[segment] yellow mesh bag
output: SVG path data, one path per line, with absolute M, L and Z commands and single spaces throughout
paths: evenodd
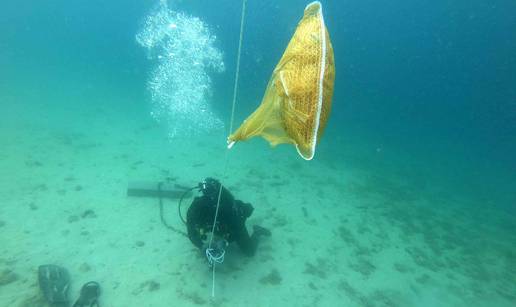
M 295 145 L 299 154 L 306 160 L 311 160 L 314 155 L 316 145 L 323 132 L 329 117 L 334 86 L 335 71 L 333 51 L 328 33 L 324 23 L 321 4 L 317 1 L 311 3 L 305 8 L 304 15 L 298 26 L 283 55 L 273 72 L 268 84 L 260 106 L 251 114 L 235 132 L 228 137 L 229 148 L 236 142 L 246 140 L 255 136 L 260 136 L 264 138 L 273 146 L 282 143 L 287 143 Z

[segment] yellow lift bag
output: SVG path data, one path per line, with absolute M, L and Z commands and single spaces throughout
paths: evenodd
M 316 1 L 311 3 L 305 8 L 303 17 L 299 23 L 282 57 L 273 72 L 268 84 L 260 106 L 249 116 L 235 132 L 228 137 L 229 149 L 236 141 L 243 141 L 255 136 L 260 136 L 264 138 L 273 146 L 282 143 L 287 143 L 295 145 L 299 154 L 306 160 L 311 160 L 314 155 L 316 145 L 323 132 L 329 117 L 334 86 L 335 72 L 333 48 L 325 25 L 320 2 Z

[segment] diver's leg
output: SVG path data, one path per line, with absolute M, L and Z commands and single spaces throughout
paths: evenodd
M 247 255 L 248 256 L 253 256 L 255 253 L 257 248 L 258 242 L 258 236 L 254 232 L 252 236 L 249 236 L 249 234 L 245 226 L 242 226 L 239 230 L 236 236 L 236 241 L 243 253 Z
M 255 253 L 258 245 L 259 237 L 262 236 L 270 236 L 271 232 L 267 229 L 260 226 L 255 225 L 253 228 L 253 233 L 250 237 L 245 226 L 241 227 L 236 240 L 237 243 L 240 247 L 243 252 L 248 256 L 253 256 Z

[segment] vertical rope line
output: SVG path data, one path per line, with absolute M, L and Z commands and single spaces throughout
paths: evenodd
M 216 262 L 213 262 L 212 273 L 212 292 L 211 294 L 213 299 L 215 296 L 215 270 Z
M 239 75 L 240 65 L 241 50 L 243 38 L 243 30 L 244 26 L 245 12 L 246 4 L 247 0 L 243 0 L 241 16 L 240 31 L 238 50 L 237 57 L 237 64 L 236 68 L 234 85 L 233 94 L 233 100 L 231 114 L 229 130 L 228 135 L 233 131 L 234 115 L 237 95 Z
M 239 42 L 237 54 L 237 59 L 234 83 L 232 105 L 230 121 L 229 130 L 228 136 L 232 132 L 233 128 L 234 117 L 238 87 L 239 74 L 240 66 L 241 50 L 243 38 L 243 32 L 245 16 L 245 12 L 246 4 L 247 0 L 243 0 L 242 6 L 240 28 Z M 221 182 L 219 189 L 216 209 L 212 227 L 211 237 L 209 243 L 208 248 L 211 248 L 218 216 L 222 191 L 222 184 Z M 212 297 L 215 297 L 215 270 L 216 262 L 213 262 L 212 266 Z M 228 153 L 229 149 L 226 149 L 224 161 L 223 172 L 222 178 L 226 177 L 228 161 L 229 154 Z

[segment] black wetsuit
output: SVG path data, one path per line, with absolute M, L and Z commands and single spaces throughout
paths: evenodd
M 252 214 L 253 208 L 251 204 L 236 200 L 226 188 L 223 188 L 220 203 L 215 234 L 225 239 L 229 242 L 236 242 L 244 253 L 249 256 L 253 256 L 256 251 L 258 243 L 258 237 L 261 235 L 270 235 L 269 231 L 261 227 L 256 227 L 251 237 L 246 228 L 245 223 L 246 219 Z M 194 199 L 187 213 L 187 224 L 188 236 L 192 243 L 200 249 L 203 249 L 203 242 L 206 238 L 205 233 L 211 232 L 217 203 L 217 197 L 204 195 Z

